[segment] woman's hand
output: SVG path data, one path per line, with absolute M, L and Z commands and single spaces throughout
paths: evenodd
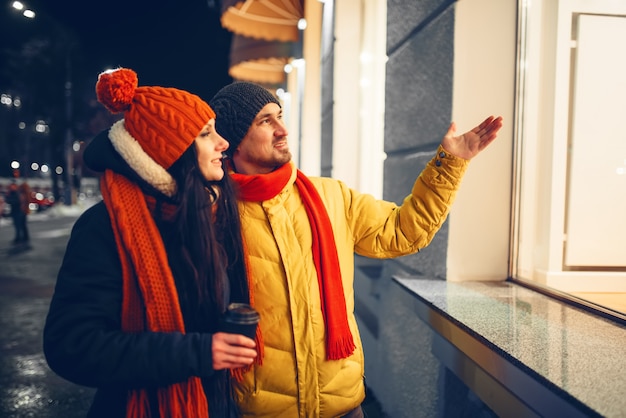
M 234 334 L 220 332 L 213 334 L 212 343 L 213 370 L 217 370 L 243 367 L 251 364 L 257 356 L 255 341 L 249 338 L 239 334 Z

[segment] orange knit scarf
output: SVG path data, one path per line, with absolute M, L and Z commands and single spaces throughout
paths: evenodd
M 352 354 L 355 348 L 353 337 L 349 328 L 347 317 L 347 312 L 339 262 L 332 226 L 324 204 L 312 182 L 298 169 L 295 184 L 299 191 L 310 222 L 312 235 L 312 250 L 313 260 L 316 268 L 321 298 L 321 305 L 327 333 L 326 345 L 327 353 L 327 359 L 334 360 L 345 358 Z M 272 198 L 282 191 L 289 181 L 292 171 L 292 164 L 285 164 L 269 174 L 257 175 L 245 175 L 231 172 L 232 177 L 239 186 L 240 198 L 245 201 L 264 201 Z
M 131 333 L 146 331 L 163 332 L 185 332 L 184 324 L 174 280 L 168 261 L 162 239 L 146 203 L 146 198 L 138 186 L 119 174 L 107 170 L 103 177 L 101 187 L 103 199 L 111 219 L 123 272 L 122 330 Z M 208 403 L 199 377 L 191 377 L 186 381 L 158 389 L 158 398 L 159 412 L 161 417 L 184 418 L 188 417 L 208 418 Z M 150 416 L 150 408 L 147 390 L 137 389 L 129 391 L 126 418 L 136 418 Z

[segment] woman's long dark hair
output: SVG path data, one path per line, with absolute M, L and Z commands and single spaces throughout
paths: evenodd
M 167 243 L 170 263 L 177 286 L 187 332 L 216 332 L 219 317 L 225 310 L 229 302 L 249 302 L 249 296 L 238 207 L 233 182 L 227 174 L 220 181 L 207 181 L 202 174 L 198 164 L 196 146 L 192 145 L 185 152 L 168 170 L 175 180 L 178 187 L 174 199 L 177 207 L 174 221 L 171 241 Z M 228 416 L 226 411 L 232 409 L 225 401 L 230 390 L 228 371 L 221 371 L 211 379 L 206 389 L 212 416 Z
M 226 310 L 226 306 L 230 301 L 248 302 L 248 291 L 240 223 L 236 197 L 232 180 L 227 174 L 220 181 L 207 181 L 203 176 L 198 165 L 196 147 L 191 145 L 169 170 L 178 185 L 175 201 L 177 205 L 173 241 L 177 246 L 167 245 L 178 253 L 178 257 L 171 261 L 177 283 L 183 287 L 179 292 L 187 304 L 197 311 L 187 311 L 192 328 L 202 331 L 215 331 L 208 325 Z M 199 316 L 202 323 L 195 323 L 194 318 Z

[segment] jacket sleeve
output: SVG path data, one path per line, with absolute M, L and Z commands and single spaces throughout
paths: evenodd
M 352 228 L 356 254 L 374 258 L 390 258 L 415 253 L 429 244 L 446 219 L 468 165 L 469 161 L 453 156 L 439 146 L 436 154 L 428 163 L 414 183 L 411 193 L 404 198 L 401 207 L 391 202 L 376 200 L 370 195 L 350 191 L 348 196 L 344 195 L 349 201 L 347 205 L 347 219 Z
M 51 369 L 64 378 L 77 384 L 94 387 L 116 386 L 128 388 L 162 386 L 185 380 L 192 376 L 205 377 L 212 375 L 212 334 L 190 333 L 165 333 L 147 332 L 130 334 L 121 331 L 122 271 L 113 233 L 104 203 L 99 203 L 85 212 L 74 225 L 60 270 L 44 328 L 43 341 L 44 354 Z

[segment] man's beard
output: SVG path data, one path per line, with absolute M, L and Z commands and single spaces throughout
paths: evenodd
M 286 149 L 287 150 L 277 150 L 268 158 L 261 161 L 256 161 L 260 165 L 273 170 L 291 161 L 292 157 L 290 150 Z
M 277 167 L 281 166 L 291 161 L 292 157 L 291 153 L 289 149 L 285 150 L 280 151 L 280 156 L 276 158 L 275 157 Z

